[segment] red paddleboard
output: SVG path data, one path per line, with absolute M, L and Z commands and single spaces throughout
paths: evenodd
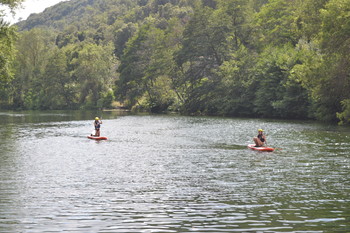
M 255 144 L 249 144 L 248 147 L 249 148 L 253 150 L 260 151 L 272 152 L 276 149 L 269 147 L 255 147 Z
M 107 140 L 107 137 L 97 136 L 87 136 L 87 138 L 97 140 Z

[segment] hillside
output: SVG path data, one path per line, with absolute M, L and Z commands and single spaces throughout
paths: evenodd
M 30 15 L 27 20 L 16 23 L 20 31 L 29 30 L 36 28 L 50 28 L 61 31 L 70 25 L 74 25 L 86 28 L 91 21 L 97 21 L 96 17 L 103 15 L 103 21 L 106 23 L 113 23 L 113 17 L 115 18 L 122 17 L 128 10 L 133 8 L 137 5 L 135 1 L 106 0 L 105 0 L 71 0 L 66 2 L 62 2 L 58 4 L 48 8 L 42 13 Z
M 14 51 L 18 51 L 11 69 L 4 69 L 12 83 L 0 87 L 1 106 L 17 109 L 85 109 L 108 108 L 118 105 L 132 109 L 155 112 L 176 111 L 186 114 L 196 114 L 303 119 L 313 119 L 350 123 L 350 97 L 349 20 L 350 0 L 179 0 L 71 0 L 49 8 L 42 13 L 30 16 L 28 20 L 18 23 L 19 35 Z

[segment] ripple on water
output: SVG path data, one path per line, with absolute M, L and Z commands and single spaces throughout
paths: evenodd
M 24 124 L 11 125 L 11 136 L 2 139 L 0 158 L 0 232 L 212 232 L 329 232 L 349 230 L 349 156 L 345 153 L 350 147 L 344 140 L 343 132 L 328 132 L 323 145 L 318 144 L 323 135 L 312 133 L 323 130 L 323 126 L 300 122 L 172 116 L 127 116 L 114 119 L 107 119 L 103 122 L 102 133 L 109 137 L 108 141 L 98 142 L 86 139 L 86 135 L 91 131 L 91 122 L 86 120 L 31 122 Z M 269 142 L 281 148 L 273 153 L 259 153 L 245 148 L 260 125 L 269 131 Z

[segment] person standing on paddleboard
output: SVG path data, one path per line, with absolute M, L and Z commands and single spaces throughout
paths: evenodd
M 97 117 L 95 117 L 94 125 L 95 129 L 95 135 L 93 136 L 99 137 L 100 135 L 100 130 L 102 122 L 102 120 L 101 120 Z
M 266 136 L 262 133 L 265 132 L 261 129 L 259 129 L 258 132 L 258 136 L 253 138 L 256 147 L 261 147 L 265 144 L 267 144 Z

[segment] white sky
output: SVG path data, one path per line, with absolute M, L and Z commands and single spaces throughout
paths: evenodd
M 12 15 L 6 11 L 6 15 L 5 19 L 12 24 L 17 22 L 21 20 L 25 20 L 32 13 L 38 13 L 42 12 L 47 8 L 56 4 L 63 1 L 69 1 L 67 0 L 26 0 L 22 3 L 22 7 L 18 9 L 14 12 L 17 12 L 13 18 Z

